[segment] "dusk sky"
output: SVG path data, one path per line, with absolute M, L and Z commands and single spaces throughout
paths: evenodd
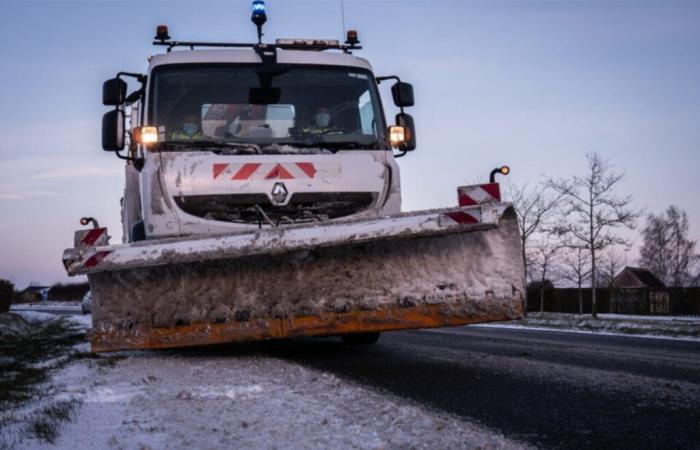
M 345 0 L 345 28 L 357 29 L 364 49 L 356 53 L 370 60 L 377 75 L 398 75 L 415 86 L 416 106 L 411 110 L 417 125 L 418 149 L 400 161 L 405 211 L 456 204 L 456 186 L 485 178 L 491 168 L 507 162 L 512 168 L 512 180 L 519 183 L 584 172 L 586 151 L 598 151 L 627 175 L 618 192 L 634 196 L 636 206 L 657 214 L 673 203 L 688 212 L 692 239 L 700 240 L 700 86 L 700 2 L 563 2 L 359 1 Z M 62 249 L 70 247 L 80 216 L 92 215 L 109 228 L 114 242 L 121 242 L 119 201 L 123 187 L 123 165 L 113 154 L 101 151 L 100 134 L 102 82 L 120 71 L 145 72 L 148 56 L 163 51 L 151 45 L 156 24 L 168 24 L 173 39 L 252 42 L 256 32 L 250 21 L 250 1 L 189 2 L 55 1 L 0 1 L 0 219 L 0 276 L 22 287 L 31 282 L 48 283 L 68 280 L 61 263 Z M 340 1 L 269 1 L 265 41 L 281 37 L 342 38 Z M 387 117 L 396 114 L 386 87 L 382 86 Z

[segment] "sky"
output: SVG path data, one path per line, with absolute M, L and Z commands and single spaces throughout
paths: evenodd
M 700 155 L 700 2 L 647 1 L 506 1 L 344 1 L 345 29 L 357 29 L 364 49 L 355 53 L 370 60 L 376 75 L 398 75 L 415 86 L 416 107 L 409 109 L 416 121 L 418 149 L 400 160 L 404 211 L 455 205 L 457 186 L 485 179 L 491 168 L 507 163 L 512 168 L 511 181 L 521 183 L 585 173 L 585 154 L 595 150 L 626 175 L 617 193 L 634 195 L 636 206 L 657 214 L 673 203 L 688 212 L 692 238 L 700 241 L 700 182 L 697 178 Z M 108 227 L 115 243 L 121 240 L 119 200 L 123 189 L 123 165 L 113 154 L 101 151 L 100 134 L 102 82 L 120 71 L 144 72 L 148 56 L 163 51 L 151 45 L 156 24 L 167 24 L 174 39 L 244 42 L 255 41 L 249 1 L 0 1 L 0 275 L 22 288 L 31 282 L 48 283 L 68 280 L 61 263 L 62 250 L 71 246 L 80 216 L 91 215 Z M 266 41 L 281 37 L 343 38 L 341 1 L 267 1 Z M 387 87 L 381 86 L 387 118 L 395 114 Z

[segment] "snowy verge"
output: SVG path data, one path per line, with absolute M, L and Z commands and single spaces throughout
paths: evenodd
M 694 317 L 648 316 L 641 316 L 606 314 L 599 314 L 597 320 L 588 315 L 557 313 L 530 313 L 526 318 L 517 321 L 501 322 L 487 324 L 471 325 L 479 327 L 487 327 L 531 329 L 622 335 L 628 336 L 651 337 L 658 337 L 689 340 L 700 340 L 700 318 Z
M 272 357 L 235 352 L 189 351 L 119 353 L 112 367 L 99 367 L 95 360 L 73 363 L 53 379 L 57 400 L 79 403 L 79 411 L 74 420 L 63 425 L 53 446 L 39 440 L 22 441 L 24 448 L 72 449 L 77 448 L 105 449 L 118 448 L 269 448 L 342 449 L 439 448 L 510 449 L 524 446 L 484 427 L 424 407 L 400 398 L 384 394 L 324 372 Z
M 21 303 L 11 304 L 11 310 L 30 310 L 34 309 L 49 310 L 57 309 L 55 310 L 71 310 L 80 311 L 81 303 L 80 301 L 68 301 L 64 302 L 48 301 L 43 302 Z
M 17 311 L 0 315 L 0 449 L 11 448 L 21 448 L 21 443 L 27 436 L 50 442 L 56 437 L 60 424 L 72 417 L 78 401 L 57 399 L 52 381 L 52 376 L 74 360 L 90 357 L 85 339 L 85 326 L 76 323 L 65 316 L 61 316 L 33 311 Z

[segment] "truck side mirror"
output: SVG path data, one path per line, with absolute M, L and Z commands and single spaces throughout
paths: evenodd
M 123 110 L 119 109 L 115 109 L 104 114 L 102 120 L 102 146 L 105 151 L 120 151 L 124 149 L 125 143 L 125 115 Z
M 414 105 L 414 100 L 413 87 L 410 83 L 400 82 L 396 82 L 391 88 L 393 100 L 396 106 L 401 108 L 405 107 L 409 107 Z
M 121 105 L 125 102 L 127 86 L 126 82 L 119 78 L 115 78 L 107 80 L 103 84 L 103 104 L 107 106 L 117 106 Z
M 416 146 L 416 136 L 414 120 L 412 116 L 408 114 L 404 113 L 400 113 L 396 115 L 396 124 L 403 127 L 406 130 L 405 135 L 405 140 L 403 145 L 399 146 L 399 150 L 406 151 L 410 151 L 415 150 Z
M 401 151 L 413 151 L 416 147 L 416 138 L 414 120 L 409 114 L 403 113 L 396 114 L 396 126 L 389 127 L 389 138 L 391 146 Z

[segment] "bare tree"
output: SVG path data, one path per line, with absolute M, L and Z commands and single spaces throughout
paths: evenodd
M 617 246 L 611 246 L 601 255 L 600 274 L 601 287 L 607 287 L 609 294 L 610 306 L 610 312 L 614 312 L 616 309 L 615 304 L 616 300 L 614 282 L 615 278 L 624 267 L 624 257 L 618 250 Z
M 525 281 L 529 278 L 529 260 L 528 255 L 530 238 L 536 233 L 542 231 L 549 225 L 549 221 L 555 213 L 560 196 L 553 192 L 548 183 L 539 183 L 531 188 L 528 183 L 517 185 L 513 183 L 508 183 L 508 194 L 516 212 L 521 240 L 521 253 L 523 264 Z M 527 294 L 525 300 L 525 309 L 527 312 Z
M 651 213 L 646 217 L 646 223 L 642 231 L 643 244 L 640 249 L 640 255 L 639 264 L 650 271 L 666 284 L 669 280 L 669 271 L 670 247 L 669 230 L 668 223 L 662 215 L 657 216 Z
M 693 270 L 690 272 L 694 273 L 691 280 L 690 286 L 700 286 L 700 254 L 696 254 L 693 258 L 693 262 L 692 264 Z
M 562 247 L 561 243 L 555 240 L 553 234 L 544 234 L 541 238 L 533 242 L 530 250 L 527 254 L 531 264 L 531 280 L 539 285 L 540 301 L 539 309 L 542 313 L 544 309 L 544 293 L 547 283 L 552 275 L 557 262 L 556 258 Z
M 586 250 L 583 246 L 570 243 L 566 245 L 566 250 L 561 259 L 561 264 L 563 268 L 562 274 L 562 278 L 575 284 L 578 290 L 578 313 L 583 314 L 583 290 L 582 292 L 583 283 L 588 280 L 590 273 L 590 265 L 589 260 L 586 254 Z
M 677 207 L 672 205 L 663 214 L 657 215 L 651 214 L 647 215 L 647 222 L 642 233 L 644 241 L 640 253 L 640 264 L 652 272 L 667 285 L 680 287 L 693 284 L 693 277 L 694 251 L 696 243 L 688 238 L 688 230 L 689 226 L 686 212 Z
M 677 287 L 687 286 L 690 282 L 692 278 L 690 270 L 693 259 L 696 242 L 689 239 L 688 234 L 689 225 L 686 212 L 675 206 L 671 206 L 667 209 L 666 214 L 670 229 L 670 243 L 672 255 L 669 274 L 670 276 L 671 285 Z
M 587 173 L 582 176 L 575 176 L 570 180 L 559 179 L 551 182 L 552 187 L 564 197 L 566 223 L 561 229 L 590 252 L 592 297 L 592 317 L 597 318 L 595 285 L 597 270 L 596 265 L 598 253 L 615 244 L 627 244 L 626 240 L 614 234 L 613 230 L 617 228 L 634 228 L 634 223 L 640 212 L 632 208 L 632 196 L 617 197 L 613 192 L 625 175 L 613 172 L 608 160 L 604 160 L 598 153 L 587 153 Z
M 622 254 L 618 250 L 617 246 L 612 246 L 600 255 L 599 274 L 599 287 L 607 287 L 608 289 L 612 289 L 612 285 L 615 277 L 623 268 L 624 264 L 624 259 Z

